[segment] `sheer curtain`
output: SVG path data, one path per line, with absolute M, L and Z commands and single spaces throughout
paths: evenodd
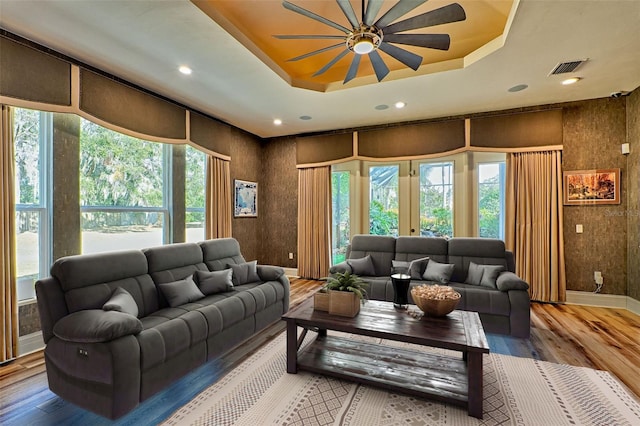
M 331 238 L 330 234 L 331 218 L 331 166 L 313 168 L 299 169 L 298 196 L 298 276 L 306 278 L 317 279 L 328 276 L 330 263 Z
M 206 223 L 205 237 L 208 239 L 232 237 L 232 204 L 231 200 L 232 196 L 230 172 L 230 166 L 228 161 L 224 160 L 208 155 L 207 160 L 206 187 L 206 205 L 205 209 Z
M 564 256 L 561 151 L 512 153 L 507 156 L 506 231 L 506 247 L 514 252 L 516 265 L 516 273 L 530 284 L 530 294 L 532 300 L 551 302 L 566 301 L 566 284 Z
M 16 276 L 15 229 L 14 169 L 14 154 L 12 120 L 10 108 L 2 104 L 0 120 L 0 195 L 2 202 L 0 212 L 0 281 L 1 339 L 0 363 L 13 359 L 18 356 L 18 318 Z

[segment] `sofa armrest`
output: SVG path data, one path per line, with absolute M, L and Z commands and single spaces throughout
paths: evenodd
M 60 339 L 68 342 L 87 343 L 93 343 L 108 342 L 124 336 L 138 334 L 143 330 L 143 326 L 140 320 L 132 315 L 115 311 L 106 311 L 94 309 L 92 310 L 83 310 L 68 315 L 60 319 L 53 328 L 53 333 Z
M 63 291 L 58 280 L 52 277 L 48 277 L 36 281 L 35 285 L 36 297 L 40 321 L 43 337 L 45 344 L 54 336 L 53 329 L 54 325 L 62 318 L 69 314 Z
M 502 273 L 497 277 L 496 284 L 497 288 L 502 291 L 519 290 L 525 291 L 529 289 L 529 285 L 523 280 L 514 273 L 507 271 Z
M 335 265 L 331 266 L 329 270 L 330 274 L 340 273 L 344 273 L 347 272 L 352 273 L 353 271 L 350 265 L 345 261 L 342 262 Z
M 257 273 L 262 281 L 276 281 L 285 274 L 284 270 L 281 267 L 265 265 L 257 265 Z

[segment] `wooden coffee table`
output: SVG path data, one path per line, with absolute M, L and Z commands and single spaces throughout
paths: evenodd
M 470 416 L 482 419 L 483 407 L 483 354 L 489 353 L 489 347 L 477 312 L 454 311 L 445 317 L 416 319 L 407 314 L 406 310 L 396 310 L 391 302 L 368 301 L 355 318 L 341 317 L 314 310 L 312 297 L 281 317 L 287 322 L 287 372 L 295 374 L 298 369 L 324 374 L 360 383 L 383 387 L 393 391 L 429 398 L 466 407 Z M 331 330 L 452 350 L 461 352 L 461 356 L 441 355 L 368 343 L 328 334 L 326 330 Z M 309 329 L 317 333 L 316 339 L 301 349 L 302 344 Z M 302 333 L 298 337 L 298 327 L 303 328 Z

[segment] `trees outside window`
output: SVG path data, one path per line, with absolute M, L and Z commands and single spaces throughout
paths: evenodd
M 399 165 L 388 165 L 386 166 L 371 166 L 369 169 L 370 185 L 369 212 L 369 233 L 373 235 L 389 235 L 398 236 L 399 228 L 399 223 L 398 216 L 399 210 Z
M 482 163 L 478 164 L 478 232 L 479 237 L 504 239 L 504 223 L 505 165 L 504 161 L 494 163 Z
M 345 260 L 346 252 L 350 237 L 350 171 L 333 171 L 332 174 L 332 231 L 332 264 L 336 264 Z
M 422 163 L 419 168 L 420 190 L 420 235 L 425 236 L 442 236 L 453 237 L 453 195 L 454 187 L 453 176 L 454 162 L 444 162 L 442 163 Z
M 205 183 L 206 157 L 205 153 L 187 145 L 185 154 L 186 158 L 185 181 L 185 199 L 186 213 L 185 217 L 186 235 L 186 242 L 193 242 L 201 241 L 205 239 Z

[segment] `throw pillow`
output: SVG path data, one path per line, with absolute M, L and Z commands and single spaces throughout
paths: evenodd
M 176 307 L 188 303 L 196 301 L 205 297 L 194 282 L 192 277 L 190 276 L 183 280 L 167 283 L 158 284 L 160 290 L 171 307 Z
M 207 271 L 195 271 L 193 277 L 200 291 L 205 295 L 209 295 L 228 291 L 233 288 L 233 284 L 232 280 L 233 270 L 231 268 L 223 270 L 209 272 Z
M 362 276 L 375 276 L 375 269 L 370 255 L 365 256 L 365 257 L 357 259 L 348 259 L 347 262 L 352 269 L 353 273 L 354 274 Z
M 483 273 L 480 285 L 483 286 L 495 289 L 496 288 L 496 280 L 500 273 L 505 270 L 504 266 L 500 265 L 481 265 L 482 270 L 483 268 Z
M 392 260 L 392 273 L 404 274 L 408 274 L 410 262 L 406 261 Z
M 236 286 L 248 283 L 260 281 L 260 277 L 257 273 L 257 261 L 254 261 L 237 264 L 227 264 L 227 268 L 231 268 L 233 272 L 232 273 L 232 277 L 233 285 Z
M 429 261 L 429 257 L 425 257 L 412 260 L 409 265 L 409 274 L 411 277 L 411 279 L 417 280 L 421 280 L 427 265 Z
M 116 311 L 128 314 L 137 317 L 139 312 L 137 304 L 131 294 L 122 287 L 118 287 L 113 293 L 110 299 L 103 305 L 102 309 L 105 311 Z
M 480 285 L 483 276 L 484 270 L 481 266 L 473 262 L 469 263 L 467 278 L 465 280 L 465 284 Z
M 427 264 L 425 271 L 422 277 L 424 280 L 437 282 L 441 284 L 445 284 L 449 283 L 452 274 L 455 266 L 454 264 L 445 264 L 430 260 Z

